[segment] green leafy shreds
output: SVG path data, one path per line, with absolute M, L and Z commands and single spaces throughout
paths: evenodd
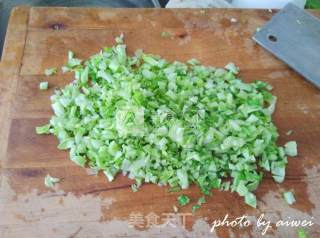
M 48 82 L 40 82 L 39 85 L 39 89 L 42 90 L 47 90 L 48 88 Z
M 138 191 L 138 187 L 137 184 L 133 184 L 132 183 L 131 188 L 133 192 L 137 192 Z
M 171 37 L 171 33 L 164 31 L 162 31 L 160 35 L 160 36 L 164 38 L 168 38 Z
M 190 201 L 189 197 L 188 197 L 185 195 L 180 195 L 177 199 L 180 206 L 184 206 L 188 204 Z
M 236 67 L 234 63 L 231 62 L 229 63 L 225 66 L 226 69 L 235 74 L 237 74 L 239 72 L 239 68 L 237 67 Z
M 44 70 L 46 71 L 44 72 L 46 76 L 51 76 L 56 74 L 57 72 L 57 68 L 49 68 Z
M 194 58 L 187 63 L 177 62 L 169 62 L 158 56 L 143 53 L 140 49 L 134 56 L 128 56 L 122 38 L 117 40 L 119 44 L 103 50 L 84 61 L 75 58 L 73 53 L 69 52 L 65 70 L 74 72 L 75 80 L 62 89 L 56 90 L 51 98 L 54 115 L 50 121 L 50 127 L 42 131 L 53 133 L 59 140 L 59 149 L 69 150 L 71 160 L 80 165 L 102 170 L 110 182 L 120 172 L 135 180 L 139 186 L 144 182 L 186 189 L 194 182 L 199 186 L 204 194 L 209 194 L 212 189 L 237 191 L 249 205 L 256 207 L 256 200 L 253 192 L 261 182 L 264 171 L 270 171 L 277 182 L 283 182 L 287 162 L 286 153 L 283 148 L 276 145 L 278 133 L 272 121 L 271 115 L 275 109 L 276 99 L 269 91 L 272 87 L 265 82 L 259 81 L 245 83 L 237 77 L 238 68 L 233 64 L 227 65 L 225 69 L 202 65 Z
M 121 36 L 116 37 L 115 40 L 117 44 L 123 44 L 123 40 L 124 36 L 122 32 L 120 35 Z
M 291 141 L 287 142 L 284 146 L 284 148 L 286 155 L 290 156 L 294 157 L 292 156 L 297 156 L 297 145 L 296 141 Z
M 292 192 L 290 191 L 286 191 L 288 192 L 284 192 L 283 195 L 284 198 L 286 202 L 290 205 L 292 205 L 296 201 L 294 196 Z
M 42 126 L 36 127 L 36 133 L 39 134 L 50 134 L 50 126 L 51 128 L 50 124 L 47 124 Z
M 306 232 L 305 228 L 298 228 L 297 231 L 298 238 L 308 238 L 309 237 L 307 231 Z
M 197 204 L 196 204 L 192 206 L 192 213 L 195 213 L 197 210 L 201 208 L 201 205 Z
M 198 204 L 201 205 L 205 203 L 206 201 L 204 195 L 202 198 L 201 196 L 198 200 Z
M 197 204 L 193 205 L 192 208 L 192 213 L 196 212 L 196 210 L 197 210 L 202 207 L 200 206 L 206 202 L 205 199 L 205 197 L 203 196 L 204 197 L 200 197 L 198 200 Z
M 290 130 L 286 132 L 286 135 L 289 136 L 291 135 L 293 131 L 291 130 Z
M 256 208 L 257 203 L 256 200 L 256 196 L 252 193 L 249 192 L 244 195 L 245 197 L 245 203 L 249 205 L 254 208 Z
M 48 176 L 47 174 L 44 180 L 44 183 L 46 187 L 54 187 L 55 183 L 61 182 L 60 181 L 60 179 L 58 178 L 51 177 L 48 173 Z
M 71 71 L 73 69 L 74 69 L 79 66 L 82 67 L 81 64 L 82 61 L 79 59 L 75 58 L 75 56 L 73 52 L 72 51 L 68 51 L 68 60 L 66 65 L 62 67 L 62 71 L 63 73 Z M 79 75 L 80 72 L 76 72 L 75 75 L 76 77 L 79 76 Z

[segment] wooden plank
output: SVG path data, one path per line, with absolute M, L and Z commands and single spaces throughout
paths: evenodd
M 9 20 L 9 24 L 5 41 L 0 66 L 0 113 L 2 117 L 2 120 L 0 120 L 0 157 L 2 161 L 6 149 L 7 143 L 8 130 L 10 123 L 9 117 L 10 111 L 10 106 L 13 99 L 15 88 L 17 84 L 17 76 L 19 71 L 25 43 L 25 39 L 27 30 L 27 25 L 29 9 L 25 7 L 19 7 L 13 9 Z
M 227 213 L 231 219 L 247 214 L 255 221 L 263 213 L 274 223 L 281 218 L 312 219 L 315 224 L 307 229 L 311 237 L 320 237 L 320 187 L 320 125 L 320 95 L 319 91 L 251 40 L 252 33 L 273 15 L 266 10 L 200 9 L 119 9 L 77 8 L 18 8 L 13 11 L 10 21 L 4 53 L 0 68 L 0 80 L 1 148 L 2 152 L 0 174 L 0 237 L 204 237 L 261 237 L 261 232 L 254 224 L 248 228 L 222 227 L 211 233 L 210 225 L 214 220 L 223 219 Z M 178 214 L 187 214 L 185 228 L 182 223 L 174 227 L 167 225 L 160 228 L 148 226 L 146 215 L 156 215 L 159 224 L 165 224 L 166 213 L 172 213 L 177 196 L 183 193 L 188 195 L 194 203 L 202 195 L 196 186 L 178 193 L 169 193 L 166 188 L 146 184 L 136 193 L 131 192 L 131 180 L 121 174 L 110 184 L 103 175 L 91 176 L 88 171 L 73 164 L 68 158 L 68 152 L 56 150 L 57 140 L 52 136 L 39 136 L 35 134 L 34 127 L 44 123 L 52 116 L 49 98 L 55 87 L 62 87 L 72 80 L 72 74 L 47 77 L 42 74 L 47 67 L 60 67 L 65 63 L 67 50 L 71 49 L 81 58 L 85 58 L 97 52 L 103 47 L 113 44 L 113 38 L 124 32 L 129 54 L 140 48 L 148 52 L 161 55 L 167 59 L 184 61 L 194 57 L 199 59 L 206 65 L 223 66 L 231 60 L 241 67 L 240 77 L 247 82 L 259 79 L 269 82 L 274 88 L 273 93 L 279 98 L 274 120 L 280 132 L 279 145 L 289 140 L 297 140 L 299 147 L 299 157 L 288 162 L 286 182 L 278 186 L 267 173 L 257 192 L 258 210 L 244 205 L 242 198 L 233 193 L 215 191 L 213 196 L 207 198 L 207 203 L 194 215 L 190 214 L 192 204 L 180 209 Z M 277 228 L 268 232 L 269 237 L 296 237 L 296 229 L 283 227 Z M 63 179 L 54 190 L 47 189 L 42 182 L 47 173 Z M 281 197 L 281 192 L 293 189 L 297 200 L 293 206 L 288 206 Z M 129 228 L 130 218 L 140 213 L 144 220 L 140 227 Z M 38 91 L 39 81 L 49 81 L 49 91 Z M 173 38 L 160 38 L 161 31 L 171 32 Z M 288 130 L 293 130 L 292 136 L 285 135 Z M 237 19 L 236 23 L 229 22 L 232 17 Z M 320 15 L 320 11 L 314 11 L 314 15 Z

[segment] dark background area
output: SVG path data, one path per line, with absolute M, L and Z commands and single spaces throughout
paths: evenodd
M 38 6 L 55 6 L 78 7 L 113 7 L 117 8 L 121 7 L 132 8 L 147 8 L 164 7 L 169 0 L 0 0 L 0 58 L 2 54 L 3 45 L 9 17 L 12 8 L 19 5 Z

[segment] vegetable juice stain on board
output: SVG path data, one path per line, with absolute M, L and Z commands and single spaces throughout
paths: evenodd
M 22 177 L 35 177 L 42 176 L 44 174 L 44 170 L 42 169 L 34 168 L 36 169 L 21 169 L 19 172 Z
M 202 45 L 198 43 L 197 40 L 199 34 L 207 33 L 207 37 L 210 41 L 213 46 L 215 41 L 222 41 L 232 48 L 236 45 L 244 44 L 246 40 L 251 38 L 252 33 L 250 30 L 252 23 L 246 20 L 241 18 L 235 23 L 231 22 L 230 17 L 229 18 L 224 15 L 214 15 L 210 13 L 206 15 L 200 16 L 195 16 L 178 13 L 176 15 L 177 17 L 183 25 L 186 32 L 195 39 L 193 46 Z M 234 14 L 234 18 L 238 20 L 238 14 Z M 245 50 L 250 53 L 251 48 Z M 226 49 L 224 53 L 227 54 L 228 49 Z
M 221 27 L 226 28 L 230 27 L 232 25 L 232 21 L 231 23 L 230 19 L 226 18 L 224 18 L 220 20 Z
M 0 193 L 2 201 L 1 213 L 6 215 L 0 217 L 0 224 L 5 222 L 5 220 L 12 222 L 17 219 L 20 220 L 34 220 L 49 221 L 51 220 L 56 222 L 64 220 L 73 221 L 77 220 L 80 212 L 85 212 L 89 218 L 93 219 L 101 216 L 101 207 L 105 210 L 111 209 L 114 199 L 111 197 L 101 199 L 99 196 L 89 195 L 85 195 L 77 196 L 72 193 L 66 193 L 62 190 L 48 190 L 45 192 L 39 193 L 38 189 L 33 189 L 28 193 L 20 194 L 11 187 L 9 178 L 3 176 L 3 179 Z M 25 203 L 26 199 L 30 202 Z M 21 214 L 15 217 L 15 214 Z M 12 198 L 17 197 L 17 200 Z
M 103 213 L 102 205 L 106 209 L 105 213 L 112 209 L 113 199 L 101 199 L 97 196 L 85 195 L 78 197 L 69 192 L 66 196 L 61 197 L 65 192 L 61 190 L 54 192 L 48 192 L 40 194 L 35 190 L 29 193 L 18 195 L 18 199 L 13 202 L 11 198 L 17 194 L 10 186 L 7 178 L 3 178 L 0 194 L 1 201 L 3 206 L 0 207 L 1 214 L 4 214 L 0 218 L 0 226 L 6 224 L 18 224 L 19 226 L 13 227 L 9 230 L 4 230 L 2 237 L 9 238 L 21 237 L 22 233 L 26 237 L 62 237 L 71 236 L 77 233 L 77 237 L 109 237 L 116 234 L 130 235 L 135 236 L 157 235 L 166 234 L 170 237 L 193 237 L 197 234 L 204 234 L 196 237 L 217 237 L 214 233 L 210 233 L 210 228 L 208 224 L 201 219 L 197 219 L 193 226 L 191 231 L 186 230 L 181 223 L 176 224 L 176 227 L 167 226 L 161 229 L 154 227 L 142 229 L 131 227 L 127 219 L 119 219 L 115 218 L 106 220 L 101 220 Z M 27 205 L 22 202 L 27 199 L 30 201 Z M 63 199 L 64 203 L 60 203 L 61 199 Z M 37 226 L 36 230 L 31 228 Z

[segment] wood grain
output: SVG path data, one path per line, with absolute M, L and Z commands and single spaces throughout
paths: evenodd
M 254 221 L 263 213 L 273 222 L 273 228 L 263 237 L 296 237 L 296 228 L 281 227 L 276 228 L 274 223 L 280 219 L 312 219 L 315 224 L 306 229 L 311 237 L 320 237 L 320 175 L 320 92 L 281 62 L 252 41 L 251 37 L 257 27 L 265 23 L 273 14 L 266 10 L 200 9 L 118 9 L 84 8 L 37 8 L 17 7 L 11 14 L 3 55 L 0 65 L 0 150 L 1 156 L 0 179 L 0 237 L 208 237 L 262 237 L 254 222 L 250 228 L 239 228 L 221 227 L 211 234 L 210 225 L 214 220 L 221 219 L 228 213 L 231 219 L 247 214 Z M 247 82 L 260 79 L 270 83 L 274 88 L 273 92 L 278 98 L 274 121 L 280 132 L 279 144 L 283 145 L 287 140 L 297 140 L 299 148 L 299 156 L 295 159 L 289 159 L 286 180 L 282 185 L 276 184 L 268 173 L 257 191 L 258 209 L 253 209 L 245 205 L 240 197 L 234 193 L 214 191 L 213 196 L 207 198 L 207 203 L 194 215 L 187 215 L 185 229 L 182 223 L 175 226 L 149 227 L 145 215 L 155 214 L 159 224 L 165 224 L 165 213 L 172 213 L 177 196 L 183 193 L 189 195 L 193 203 L 202 195 L 196 186 L 178 193 L 168 193 L 168 188 L 147 184 L 134 194 L 130 187 L 132 181 L 120 175 L 110 184 L 102 174 L 94 176 L 84 169 L 77 166 L 68 159 L 68 152 L 56 150 L 57 140 L 52 136 L 39 136 L 34 133 L 35 126 L 46 123 L 52 114 L 49 98 L 55 87 L 62 87 L 72 80 L 73 76 L 69 74 L 46 77 L 43 73 L 47 67 L 60 67 L 65 63 L 67 50 L 71 49 L 79 58 L 85 58 L 97 52 L 103 47 L 113 44 L 113 38 L 124 32 L 129 54 L 140 48 L 147 52 L 158 54 L 170 60 L 185 60 L 197 58 L 206 65 L 222 66 L 232 61 L 241 67 L 240 77 Z M 53 190 L 44 186 L 43 179 L 47 173 L 63 179 Z M 293 190 L 298 201 L 290 207 L 282 200 L 282 191 Z M 128 226 L 133 214 L 144 214 L 143 223 L 132 228 Z M 38 91 L 38 83 L 43 80 L 49 81 L 49 91 Z M 179 214 L 190 213 L 192 204 L 178 210 Z M 171 32 L 172 38 L 160 38 L 161 31 Z M 294 131 L 290 136 L 285 135 L 288 130 Z M 229 22 L 232 17 L 237 19 L 236 23 Z M 312 11 L 315 15 L 320 16 L 320 11 Z

